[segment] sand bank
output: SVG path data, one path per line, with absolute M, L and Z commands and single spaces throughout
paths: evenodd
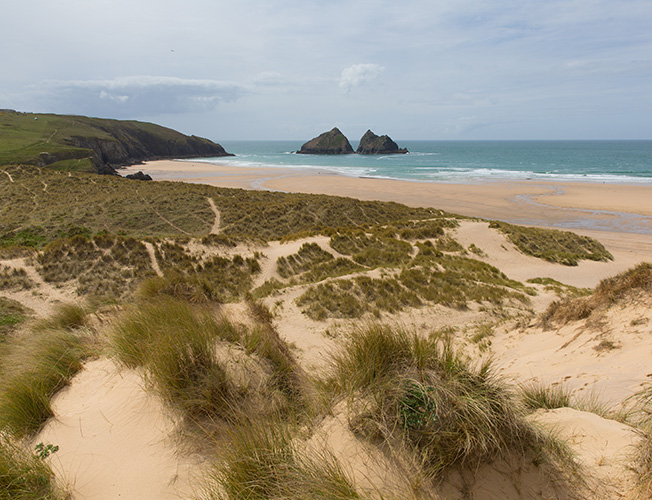
M 457 214 L 523 224 L 556 227 L 577 230 L 592 230 L 647 234 L 652 234 L 652 185 L 625 185 L 582 183 L 560 183 L 533 181 L 491 182 L 472 184 L 437 183 L 350 177 L 334 174 L 328 170 L 260 167 L 247 168 L 220 166 L 201 162 L 181 161 L 157 161 L 127 168 L 126 172 L 141 170 L 151 174 L 156 180 L 179 180 L 225 187 L 336 195 L 366 200 L 395 201 L 411 206 L 435 207 Z

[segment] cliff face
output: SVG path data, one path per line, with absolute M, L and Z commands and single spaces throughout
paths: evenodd
M 408 153 L 408 150 L 404 148 L 400 148 L 388 135 L 378 136 L 369 129 L 361 138 L 359 146 L 356 151 L 359 154 L 375 155 L 382 154 L 403 154 Z
M 122 122 L 111 120 L 99 124 L 93 118 L 93 128 L 103 133 L 95 135 L 76 135 L 66 138 L 63 142 L 74 147 L 92 151 L 93 155 L 92 161 L 99 173 L 108 173 L 116 167 L 132 164 L 147 160 L 174 158 L 216 157 L 233 156 L 225 151 L 223 147 L 207 139 L 194 136 L 188 136 L 167 128 L 148 123 L 130 122 Z
M 44 166 L 51 166 L 58 169 L 115 174 L 117 167 L 147 160 L 170 158 L 215 157 L 229 155 L 220 145 L 199 137 L 185 135 L 171 129 L 144 122 L 103 119 L 72 115 L 41 114 L 4 111 L 0 113 L 0 164 L 20 164 Z
M 353 149 L 348 140 L 336 126 L 331 130 L 322 134 L 302 145 L 301 149 L 296 153 L 303 154 L 331 155 L 342 154 L 350 154 L 354 153 Z

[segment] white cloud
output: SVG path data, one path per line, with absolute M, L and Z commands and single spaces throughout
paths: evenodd
M 348 92 L 354 88 L 367 83 L 375 79 L 384 71 L 384 67 L 377 64 L 357 64 L 346 68 L 342 71 L 339 83 L 339 87 L 346 92 Z

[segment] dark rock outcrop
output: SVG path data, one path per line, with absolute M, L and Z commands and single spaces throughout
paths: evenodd
M 305 143 L 297 153 L 302 154 L 328 155 L 347 154 L 352 154 L 354 153 L 353 149 L 348 140 L 337 127 L 320 135 Z
M 408 153 L 408 150 L 404 148 L 400 148 L 388 135 L 378 136 L 369 129 L 363 136 L 360 141 L 360 143 L 356 151 L 359 154 L 369 155 L 392 154 L 403 154 Z
M 126 175 L 125 177 L 129 179 L 147 181 L 151 181 L 152 177 L 148 174 L 144 174 L 142 171 L 138 171 L 137 173 L 131 174 Z

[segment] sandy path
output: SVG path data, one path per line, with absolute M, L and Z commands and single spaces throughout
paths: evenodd
M 146 248 L 149 255 L 152 267 L 155 272 L 159 277 L 163 277 L 163 273 L 161 270 L 157 260 L 155 250 L 153 244 L 149 242 L 141 241 Z
M 209 203 L 211 209 L 215 215 L 215 219 L 213 225 L 211 229 L 211 234 L 219 234 L 220 230 L 220 226 L 221 216 L 219 211 L 212 198 L 208 197 L 207 199 Z

